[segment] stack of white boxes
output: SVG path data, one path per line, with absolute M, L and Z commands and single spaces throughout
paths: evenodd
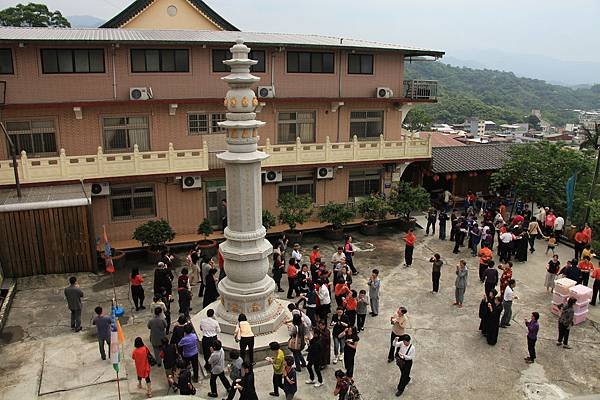
M 552 311 L 555 315 L 559 315 L 560 313 L 559 305 L 565 305 L 567 302 L 570 295 L 570 289 L 577 285 L 576 281 L 566 278 L 562 278 L 555 280 L 555 285 L 552 302 Z
M 576 325 L 583 322 L 587 319 L 588 313 L 588 306 L 591 300 L 593 290 L 587 286 L 581 285 L 577 285 L 570 288 L 570 297 L 578 299 L 574 307 L 575 314 L 574 315 L 574 324 Z

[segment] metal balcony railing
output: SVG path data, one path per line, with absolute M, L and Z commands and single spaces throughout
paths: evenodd
M 404 97 L 408 99 L 423 100 L 437 100 L 437 90 L 438 82 L 433 80 L 405 80 L 403 86 L 403 91 Z

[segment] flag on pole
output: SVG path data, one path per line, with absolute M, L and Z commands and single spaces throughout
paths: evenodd
M 116 319 L 116 325 L 118 340 L 119 344 L 122 345 L 125 343 L 125 337 L 119 321 L 120 320 Z
M 120 358 L 119 345 L 119 341 L 118 334 L 116 330 L 112 331 L 111 332 L 110 355 L 112 366 L 113 364 L 113 368 L 118 374 L 119 370 Z
M 568 179 L 565 190 L 566 190 L 566 197 L 567 213 L 567 217 L 569 220 L 572 218 L 573 210 L 574 193 L 576 182 L 576 172 L 574 172 L 572 176 Z
M 103 225 L 104 247 L 105 262 L 106 272 L 110 273 L 114 273 L 116 271 L 115 270 L 112 258 L 112 249 L 109 242 L 107 234 L 105 225 Z

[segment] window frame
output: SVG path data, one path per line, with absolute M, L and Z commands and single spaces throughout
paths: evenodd
M 351 110 L 349 117 L 349 138 L 351 141 L 356 134 L 358 141 L 364 141 L 375 140 L 379 139 L 379 135 L 385 135 L 385 114 L 384 110 L 380 109 L 374 110 L 365 109 L 361 110 Z M 374 117 L 369 117 L 368 114 L 374 112 L 381 113 L 381 132 L 376 136 L 368 136 L 366 135 L 369 122 L 377 122 Z M 365 123 L 365 136 L 358 135 L 352 131 L 352 123 Z M 352 115 L 354 113 L 365 113 L 365 118 L 353 118 Z
M 292 144 L 296 143 L 297 133 L 292 141 L 282 141 L 280 134 L 280 125 L 283 124 L 288 125 L 292 125 L 292 124 L 296 126 L 296 132 L 300 131 L 298 127 L 299 126 L 297 114 L 300 113 L 311 113 L 313 117 L 312 140 L 308 141 L 300 141 L 303 143 L 316 143 L 317 121 L 317 114 L 316 110 L 277 110 L 276 122 L 277 124 L 277 130 L 276 134 L 277 144 Z M 296 118 L 293 120 L 280 120 L 281 114 L 296 114 Z
M 4 51 L 7 51 L 10 59 L 10 63 L 11 69 L 10 67 L 10 72 L 1 72 L 0 70 L 0 75 L 14 75 L 15 73 L 15 67 L 14 62 L 13 49 L 9 47 L 5 48 L 0 48 L 0 53 Z
M 297 190 L 299 185 L 310 185 L 310 190 L 311 198 L 314 204 L 316 197 L 316 185 L 315 180 L 316 180 L 314 172 L 299 172 L 297 173 L 291 173 L 289 174 L 283 173 L 283 178 L 281 182 L 277 183 L 277 200 L 282 195 L 281 190 L 282 187 L 291 187 L 293 188 L 292 192 L 295 196 L 299 196 Z M 293 177 L 294 181 L 290 181 Z
M 225 57 L 227 57 L 222 59 L 225 60 L 231 58 L 231 53 L 229 49 L 212 48 L 211 51 L 211 69 L 212 73 L 230 73 L 230 67 L 222 63 L 215 62 L 215 52 L 225 52 Z M 260 61 L 255 65 L 251 66 L 250 71 L 252 73 L 266 73 L 267 55 L 265 50 L 260 49 L 258 50 L 251 50 L 248 57 L 255 60 L 258 58 L 254 56 L 258 53 L 262 53 L 262 69 L 258 69 L 261 65 Z M 215 65 L 219 67 L 218 69 L 215 69 Z
M 350 170 L 348 176 L 348 199 L 353 199 L 357 198 L 366 197 L 372 194 L 374 192 L 368 193 L 365 192 L 366 184 L 364 184 L 368 181 L 375 181 L 374 176 L 378 174 L 378 188 L 377 192 L 381 192 L 382 188 L 382 169 L 370 169 L 358 170 Z M 363 187 L 362 194 L 358 195 L 351 193 L 352 187 L 352 182 L 362 182 Z M 360 176 L 356 175 L 360 172 Z
M 55 118 L 31 118 L 29 119 L 12 119 L 4 122 L 7 129 L 7 133 L 16 146 L 17 154 L 19 156 L 22 150 L 25 150 L 27 157 L 32 158 L 52 157 L 58 155 L 59 144 L 57 139 L 58 137 L 57 122 Z M 16 142 L 14 136 L 29 136 L 31 141 L 32 146 L 34 146 L 34 142 L 33 135 L 40 135 L 51 134 L 54 136 L 54 151 L 46 152 L 34 152 L 36 151 L 29 152 L 20 146 L 19 146 L 18 138 Z M 33 121 L 38 121 L 51 122 L 53 127 L 52 131 L 40 132 L 34 132 L 35 129 L 43 129 L 41 128 L 32 128 L 31 126 Z M 28 123 L 30 128 L 26 131 L 13 131 L 9 130 L 9 123 Z M 8 156 L 11 157 L 11 150 L 8 141 L 6 140 L 7 145 L 6 147 Z M 43 141 L 43 135 L 42 137 L 42 143 Z
M 101 47 L 99 48 L 62 48 L 40 48 L 40 59 L 42 74 L 47 75 L 77 74 L 102 74 L 106 73 L 106 62 L 105 49 Z M 77 71 L 75 52 L 86 51 L 88 60 L 88 71 Z M 70 51 L 72 71 L 60 71 L 59 52 Z M 90 68 L 91 63 L 90 52 L 93 51 L 102 52 L 102 71 L 91 71 Z M 57 70 L 54 72 L 47 71 L 44 60 L 48 55 L 44 55 L 51 51 L 55 52 Z
M 374 54 L 364 53 L 349 53 L 347 56 L 347 74 L 352 75 L 374 75 Z M 363 72 L 362 69 L 363 64 L 362 63 L 362 57 L 370 57 L 371 61 L 371 72 Z M 350 72 L 350 58 L 354 57 L 358 57 L 359 72 Z
M 286 73 L 291 74 L 327 74 L 327 75 L 336 73 L 335 62 L 336 53 L 334 52 L 303 51 L 292 50 L 294 51 L 286 51 Z M 300 62 L 301 54 L 309 54 L 309 71 L 301 71 Z M 321 55 L 321 71 L 313 71 L 314 62 L 313 57 L 316 55 Z M 324 57 L 326 55 L 330 55 L 332 58 L 331 67 L 331 71 L 324 71 L 324 64 L 325 66 Z M 290 56 L 294 56 L 292 55 L 297 55 L 297 70 L 295 71 L 290 70 Z
M 221 122 L 226 120 L 226 112 L 217 112 L 195 111 L 191 111 L 187 113 L 187 132 L 188 136 L 212 135 L 215 134 L 225 134 L 227 129 L 222 129 L 218 127 L 217 122 Z M 204 131 L 192 132 L 190 125 L 190 119 L 194 116 L 206 116 L 206 130 Z M 217 118 L 217 116 L 221 116 L 221 118 Z
M 182 74 L 191 73 L 190 48 L 130 48 L 129 54 L 130 62 L 130 73 L 135 74 L 162 74 L 167 73 Z M 159 70 L 155 71 L 148 71 L 148 61 L 146 53 L 150 51 L 158 51 L 158 62 Z M 163 53 L 169 51 L 173 51 L 174 70 L 163 70 Z M 182 52 L 182 51 L 186 53 L 187 66 L 186 70 L 177 71 L 177 52 Z M 144 70 L 134 70 L 134 52 L 142 52 L 144 60 Z
M 151 183 L 140 183 L 138 184 L 129 184 L 111 185 L 109 198 L 110 206 L 110 215 L 112 221 L 127 221 L 132 220 L 153 218 L 157 216 L 157 207 L 156 202 L 157 196 L 156 189 L 156 185 Z M 152 213 L 146 214 L 137 214 L 134 199 L 137 198 L 151 197 L 148 195 L 136 194 L 135 189 L 151 189 L 152 207 Z M 130 199 L 130 213 L 126 216 L 115 216 L 114 200 L 119 200 L 122 199 Z M 125 194 L 113 195 L 112 192 L 115 189 L 124 189 L 129 187 L 129 194 Z M 144 208 L 140 208 L 142 211 Z
M 109 148 L 107 145 L 105 133 L 107 130 L 126 129 L 126 140 L 129 141 L 129 135 L 127 135 L 130 129 L 141 129 L 143 128 L 135 125 L 129 126 L 129 118 L 145 118 L 147 123 L 146 130 L 147 128 L 147 140 L 148 144 L 147 149 L 139 149 L 140 152 L 147 151 L 151 151 L 151 119 L 149 114 L 123 114 L 119 115 L 101 115 L 100 118 L 101 134 L 102 148 L 105 153 L 124 153 L 133 152 L 135 143 L 129 147 L 125 148 Z M 117 118 L 123 118 L 127 119 L 127 123 L 125 125 L 105 126 L 105 119 L 114 119 Z

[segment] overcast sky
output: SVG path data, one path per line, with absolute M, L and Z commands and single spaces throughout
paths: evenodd
M 372 40 L 444 50 L 451 56 L 454 51 L 460 52 L 462 57 L 470 49 L 492 49 L 510 53 L 542 55 L 565 61 L 600 62 L 599 40 L 600 36 L 600 1 L 594 0 L 339 0 L 205 0 L 209 5 L 240 29 L 250 31 L 312 33 Z M 58 9 L 65 15 L 91 15 L 104 19 L 110 19 L 134 0 L 45 0 L 50 9 Z M 0 0 L 0 8 L 12 6 L 20 1 Z

